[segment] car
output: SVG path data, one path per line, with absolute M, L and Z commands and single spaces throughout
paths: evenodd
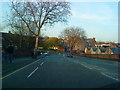
M 45 53 L 45 51 L 38 49 L 37 51 L 39 55 L 41 55 Z
M 49 53 L 45 52 L 44 55 L 47 55 Z
M 67 57 L 73 58 L 73 55 L 67 55 Z

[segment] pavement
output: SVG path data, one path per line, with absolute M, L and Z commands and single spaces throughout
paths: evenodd
M 3 85 L 2 84 L 3 89 L 6 88 L 111 88 L 120 89 L 119 84 L 118 69 L 119 71 L 120 67 L 116 65 L 104 62 L 95 61 L 89 58 L 83 57 L 78 57 L 74 56 L 73 58 L 66 57 L 66 54 L 62 53 L 56 53 L 49 55 L 41 59 L 37 59 L 37 60 L 15 71 L 4 76 L 3 77 L 2 79 Z M 12 84 L 11 82 L 12 80 Z

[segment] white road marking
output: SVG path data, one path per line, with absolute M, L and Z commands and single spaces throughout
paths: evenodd
M 1 78 L 0 79 L 2 79 L 6 78 L 11 75 L 19 71 L 24 69 L 25 68 L 26 68 L 31 65 L 39 61 L 38 59 L 37 61 L 35 61 L 19 69 L 18 69 L 11 73 Z
M 34 72 L 35 74 L 35 71 L 39 68 L 37 67 L 33 72 L 29 74 L 27 78 L 29 78 Z
M 43 61 L 40 65 L 42 66 L 44 63 Z
M 95 65 L 90 64 L 83 62 L 77 61 L 73 61 L 80 64 L 85 67 L 89 69 L 92 69 L 102 71 L 108 71 L 106 69 Z
M 93 69 L 90 67 L 86 66 L 86 65 L 81 63 L 81 65 L 89 69 Z
M 113 80 L 120 81 L 118 77 L 118 74 L 115 73 L 110 73 L 110 75 L 108 75 L 107 73 L 104 73 L 104 71 L 108 71 L 107 69 L 95 65 L 92 65 L 84 62 L 80 62 L 80 61 L 73 61 L 73 62 L 81 64 L 82 66 L 86 67 L 86 68 L 93 69 L 100 71 L 101 74 L 114 80 Z M 73 59 L 69 59 L 70 60 L 72 61 Z M 68 58 L 67 58 L 68 59 Z M 102 71 L 102 72 L 101 72 Z
M 118 81 L 119 81 L 118 78 L 115 78 L 106 74 L 103 72 L 100 73 L 105 76 L 115 80 Z

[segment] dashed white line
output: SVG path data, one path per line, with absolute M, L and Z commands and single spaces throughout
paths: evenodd
M 42 66 L 44 63 L 43 61 L 40 65 Z
M 35 74 L 35 71 L 39 68 L 37 67 L 33 72 L 29 74 L 27 78 L 29 78 L 34 72 Z
M 100 73 L 105 76 L 115 80 L 118 81 L 120 81 L 118 79 L 108 75 L 102 72 Z
M 1 78 L 0 79 L 0 80 L 8 77 L 11 75 L 12 75 L 19 71 L 24 69 L 33 64 L 39 61 L 38 59 L 37 61 L 35 61 L 19 69 L 18 69 L 11 73 Z

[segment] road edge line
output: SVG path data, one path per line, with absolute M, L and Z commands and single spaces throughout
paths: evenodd
M 119 81 L 119 80 L 106 74 L 103 72 L 101 72 L 101 74 L 114 80 Z

